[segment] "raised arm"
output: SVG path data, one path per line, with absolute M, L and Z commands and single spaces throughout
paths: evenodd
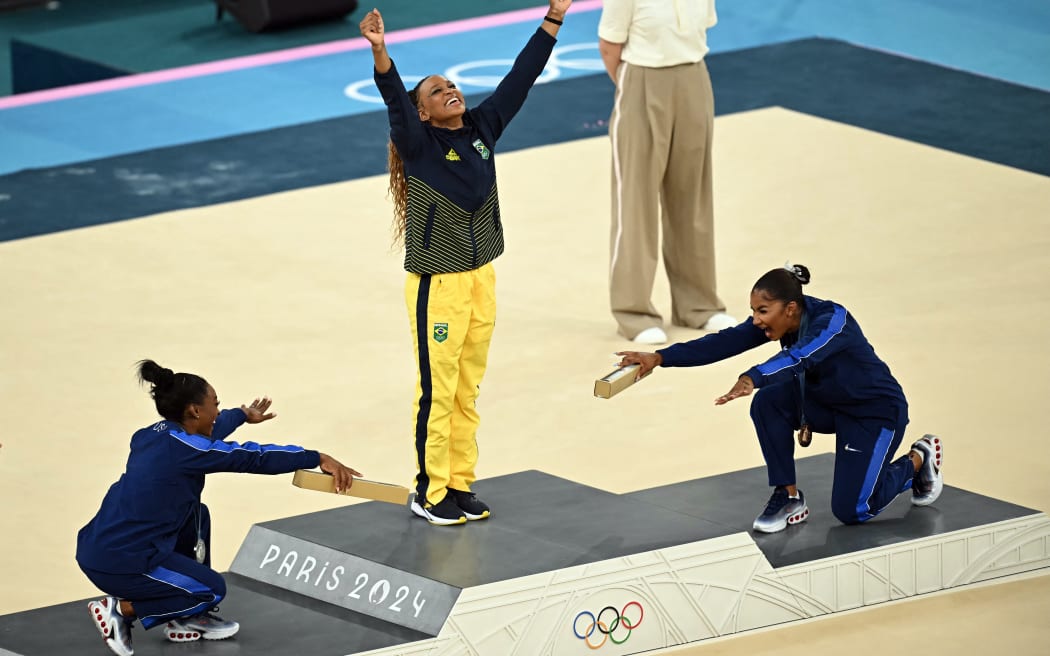
M 392 63 L 385 45 L 385 31 L 382 16 L 376 8 L 365 15 L 359 25 L 362 36 L 370 42 L 376 71 L 384 75 L 390 70 Z
M 375 68 L 374 79 L 387 107 L 389 124 L 391 128 L 390 137 L 402 159 L 412 159 L 416 154 L 424 137 L 425 129 L 419 117 L 418 110 L 411 100 L 397 69 L 387 51 L 385 43 L 385 31 L 381 14 L 374 8 L 362 20 L 360 24 L 361 35 L 371 44 Z
M 268 397 L 256 398 L 250 405 L 241 405 L 239 409 L 228 409 L 220 412 L 212 428 L 211 437 L 217 440 L 224 440 L 245 422 L 252 424 L 264 422 L 276 417 L 275 413 L 268 412 L 273 401 Z
M 550 0 L 550 6 L 540 26 L 516 58 L 510 71 L 499 84 L 494 92 L 470 113 L 491 140 L 493 145 L 522 106 L 531 88 L 545 67 L 555 44 L 555 38 L 572 0 Z
M 549 9 L 541 26 L 543 30 L 553 37 L 557 36 L 560 27 L 567 11 L 572 4 L 572 0 L 550 0 L 549 5 Z

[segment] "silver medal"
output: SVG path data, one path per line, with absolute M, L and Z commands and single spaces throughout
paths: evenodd
M 206 559 L 207 553 L 207 548 L 205 543 L 203 539 L 198 539 L 198 540 L 194 548 L 195 557 L 198 563 L 204 564 Z

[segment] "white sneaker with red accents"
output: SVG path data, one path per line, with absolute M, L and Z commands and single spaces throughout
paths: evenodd
M 107 646 L 118 656 L 134 656 L 130 629 L 132 622 L 124 618 L 119 611 L 119 600 L 112 596 L 108 596 L 100 600 L 89 602 L 88 608 L 94 622 Z
M 941 469 L 943 461 L 943 449 L 942 440 L 936 435 L 927 434 L 912 445 L 911 450 L 923 455 L 923 464 L 913 477 L 912 488 L 912 504 L 916 506 L 928 506 L 935 502 L 942 492 L 943 486 L 943 475 Z
M 764 533 L 774 533 L 786 529 L 788 525 L 798 524 L 806 520 L 809 514 L 809 510 L 801 490 L 797 490 L 798 497 L 791 497 L 784 486 L 777 486 L 774 490 L 764 510 L 753 522 L 753 530 Z
M 165 627 L 165 635 L 170 642 L 193 642 L 202 638 L 206 640 L 220 640 L 232 637 L 239 631 L 239 623 L 231 621 L 227 621 L 211 613 L 206 613 L 192 617 L 170 620 Z

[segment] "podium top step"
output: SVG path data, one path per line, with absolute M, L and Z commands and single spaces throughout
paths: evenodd
M 737 529 L 629 498 L 537 471 L 527 471 L 477 482 L 473 490 L 493 508 L 492 519 L 449 527 L 434 527 L 411 513 L 406 507 L 371 502 L 263 523 L 258 526 L 461 589 L 483 584 L 725 535 Z
M 760 467 L 619 495 L 534 470 L 478 481 L 473 490 L 493 508 L 492 519 L 461 526 L 435 527 L 392 504 L 366 503 L 268 522 L 260 526 L 462 589 L 488 583 L 751 530 L 751 523 L 769 496 L 765 469 Z M 829 511 L 834 455 L 823 454 L 797 460 L 798 484 L 805 490 L 812 514 L 805 525 L 777 534 L 752 536 L 775 568 L 1039 513 L 1038 511 L 948 486 L 935 506 L 916 509 L 903 494 L 877 517 L 861 526 L 843 526 Z
M 797 485 L 804 491 L 811 514 L 804 524 L 773 534 L 752 533 L 752 537 L 773 567 L 778 568 L 923 538 L 1037 514 L 1039 511 L 946 485 L 941 496 L 934 505 L 923 508 L 911 506 L 909 493 L 901 494 L 878 516 L 861 525 L 845 526 L 833 516 L 830 508 L 834 463 L 834 454 L 821 454 L 796 460 Z M 750 469 L 648 489 L 625 495 L 633 499 L 741 531 L 751 532 L 752 521 L 761 510 L 769 494 L 765 467 Z

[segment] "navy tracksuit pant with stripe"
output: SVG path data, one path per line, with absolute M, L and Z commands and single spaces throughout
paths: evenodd
M 209 549 L 203 565 L 194 558 L 194 548 L 198 538 L 197 514 L 192 514 L 180 530 L 174 552 L 146 574 L 112 574 L 81 567 L 85 574 L 100 590 L 119 599 L 128 600 L 133 606 L 137 617 L 145 630 L 173 619 L 190 617 L 209 611 L 226 596 L 226 584 L 221 575 L 210 567 L 210 516 L 206 506 L 201 503 L 200 535 Z
M 813 433 L 836 434 L 835 466 L 832 496 L 832 511 L 836 518 L 848 525 L 863 522 L 877 515 L 899 494 L 911 488 L 914 471 L 911 459 L 905 455 L 892 462 L 890 460 L 902 441 L 907 423 L 906 409 L 902 408 L 898 419 L 862 418 L 836 411 L 806 398 L 804 412 Z M 796 485 L 794 458 L 795 439 L 794 432 L 798 427 L 799 415 L 797 384 L 791 382 L 772 385 L 758 390 L 751 403 L 751 413 L 767 468 L 770 486 Z

